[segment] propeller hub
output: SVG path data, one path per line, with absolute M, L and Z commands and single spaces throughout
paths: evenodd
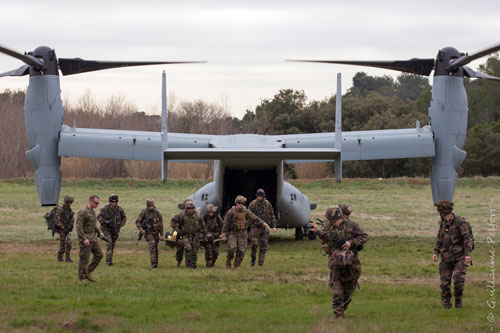
M 438 52 L 435 63 L 435 71 L 434 76 L 456 76 L 463 77 L 463 70 L 462 66 L 454 66 L 448 69 L 450 63 L 464 55 L 465 54 L 461 53 L 456 49 L 452 47 L 445 47 Z
M 30 75 L 58 75 L 57 58 L 54 49 L 46 46 L 41 46 L 36 48 L 33 52 L 29 52 L 28 54 L 42 61 L 45 67 L 44 69 L 37 68 L 32 66 L 30 69 Z

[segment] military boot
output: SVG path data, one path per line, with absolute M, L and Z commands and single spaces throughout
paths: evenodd
M 462 299 L 460 298 L 456 298 L 455 301 L 455 308 L 462 308 Z
M 73 261 L 68 255 L 65 260 L 67 262 L 73 262 Z
M 182 263 L 182 261 L 177 261 L 177 267 L 180 267 Z
M 211 261 L 207 261 L 206 263 L 206 267 L 209 268 L 213 267 L 213 265 Z
M 86 279 L 92 282 L 96 282 L 96 280 L 92 277 L 90 272 L 87 272 L 85 276 Z
M 251 265 L 252 267 L 255 266 L 256 258 L 255 256 L 251 256 Z
M 232 267 L 231 261 L 232 260 L 228 259 L 226 261 L 226 268 L 231 269 Z

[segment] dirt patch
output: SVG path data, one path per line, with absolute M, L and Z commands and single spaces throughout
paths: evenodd
M 78 329 L 78 325 L 76 321 L 74 320 L 69 320 L 71 321 L 66 321 L 58 324 L 58 327 L 63 328 L 68 330 L 72 330 L 77 331 Z
M 59 246 L 59 242 L 60 241 L 56 240 L 52 243 L 48 244 L 25 243 L 13 242 L 0 242 L 0 253 L 5 254 L 19 254 L 23 253 L 38 254 L 42 254 L 53 253 L 57 252 Z

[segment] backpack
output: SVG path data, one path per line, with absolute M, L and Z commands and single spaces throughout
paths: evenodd
M 466 224 L 467 225 L 469 230 L 469 234 L 472 240 L 472 245 L 471 249 L 474 250 L 475 247 L 474 242 L 474 238 L 471 226 L 464 218 L 457 217 L 459 218 L 455 218 L 454 222 L 459 229 L 460 227 L 462 222 Z
M 47 225 L 47 230 L 52 230 L 52 236 L 54 235 L 56 231 L 56 227 L 55 223 L 56 219 L 56 211 L 58 207 L 56 206 L 49 212 L 44 215 L 45 220 Z

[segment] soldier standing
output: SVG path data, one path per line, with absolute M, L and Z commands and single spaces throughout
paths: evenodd
M 159 240 L 164 240 L 163 233 L 163 225 L 162 216 L 160 212 L 156 209 L 153 199 L 147 199 L 146 202 L 147 207 L 142 210 L 138 217 L 136 221 L 136 225 L 141 234 L 145 236 L 146 241 L 148 242 L 150 254 L 151 268 L 157 268 L 158 264 L 158 244 Z
M 62 263 L 64 254 L 66 258 L 65 261 L 68 262 L 73 262 L 70 256 L 70 252 L 72 247 L 72 243 L 70 237 L 70 233 L 72 232 L 74 225 L 74 213 L 71 208 L 71 206 L 74 201 L 73 197 L 66 195 L 64 198 L 64 205 L 61 207 L 56 207 L 55 216 L 55 223 L 56 229 L 59 234 L 60 238 L 60 245 L 57 258 Z
M 329 285 L 332 289 L 332 300 L 333 312 L 336 318 L 343 318 L 348 305 L 351 301 L 361 272 L 361 265 L 358 256 L 358 252 L 363 244 L 368 240 L 368 236 L 360 226 L 349 219 L 352 209 L 349 205 L 340 205 L 337 207 L 328 207 L 325 214 L 326 220 L 323 221 L 323 227 L 322 231 L 318 231 L 315 223 L 313 229 L 322 240 L 326 246 L 325 248 L 330 257 L 328 266 L 331 270 L 330 275 Z
M 220 216 L 217 212 L 217 207 L 212 204 L 206 206 L 207 215 L 206 213 L 204 217 L 204 221 L 207 231 L 205 242 L 205 253 L 206 267 L 214 267 L 216 261 L 219 255 L 220 246 L 220 242 L 214 242 L 214 240 L 219 239 L 222 228 L 223 222 Z
M 269 225 L 256 216 L 243 205 L 246 203 L 246 199 L 243 195 L 238 195 L 235 200 L 236 206 L 233 206 L 227 213 L 225 217 L 221 237 L 222 240 L 226 239 L 226 234 L 229 233 L 228 240 L 228 253 L 226 263 L 227 268 L 233 267 L 231 262 L 236 252 L 236 257 L 234 261 L 234 268 L 238 268 L 243 260 L 246 249 L 248 236 L 247 230 L 250 223 L 259 226 L 264 226 L 267 232 L 269 232 Z
M 270 202 L 265 197 L 265 191 L 259 188 L 256 192 L 256 199 L 251 202 L 248 209 L 258 217 L 264 221 L 276 232 L 276 221 L 273 208 Z M 269 232 L 266 232 L 265 228 L 261 226 L 257 226 L 253 225 L 250 233 L 251 237 L 251 266 L 255 266 L 257 250 L 260 244 L 258 265 L 261 266 L 264 264 L 265 256 L 268 247 L 269 237 Z
M 197 258 L 197 254 L 200 247 L 200 243 L 203 238 L 206 231 L 205 225 L 202 218 L 199 213 L 195 211 L 195 204 L 190 200 L 185 203 L 185 207 L 184 214 L 178 214 L 178 216 L 173 218 L 179 221 L 177 227 L 181 235 L 185 253 L 186 267 L 194 269 L 196 268 Z
M 101 229 L 107 241 L 106 262 L 109 266 L 113 265 L 113 260 L 112 260 L 115 244 L 119 236 L 120 229 L 126 224 L 127 219 L 124 211 L 122 207 L 118 206 L 118 195 L 112 194 L 109 198 L 109 205 L 105 205 L 100 211 L 97 218 L 101 225 Z
M 442 200 L 438 202 L 437 209 L 441 218 L 440 226 L 434 248 L 433 261 L 437 261 L 438 255 L 442 257 L 439 265 L 441 296 L 441 303 L 444 308 L 451 308 L 451 292 L 450 288 L 452 277 L 454 281 L 454 286 L 455 308 L 462 308 L 462 298 L 467 265 L 471 262 L 471 252 L 473 249 L 473 240 L 472 233 L 469 226 L 464 219 L 452 213 L 454 204 L 446 200 Z
M 85 278 L 92 282 L 97 282 L 91 275 L 91 274 L 96 268 L 102 259 L 103 255 L 97 239 L 96 234 L 99 234 L 102 239 L 104 236 L 97 226 L 97 221 L 94 209 L 99 205 L 99 197 L 96 195 L 90 195 L 88 203 L 86 207 L 78 212 L 77 224 L 76 226 L 78 237 L 80 250 L 79 259 L 79 270 L 78 274 L 79 278 L 79 282 L 83 282 Z M 88 265 L 91 251 L 93 255 L 92 262 Z

